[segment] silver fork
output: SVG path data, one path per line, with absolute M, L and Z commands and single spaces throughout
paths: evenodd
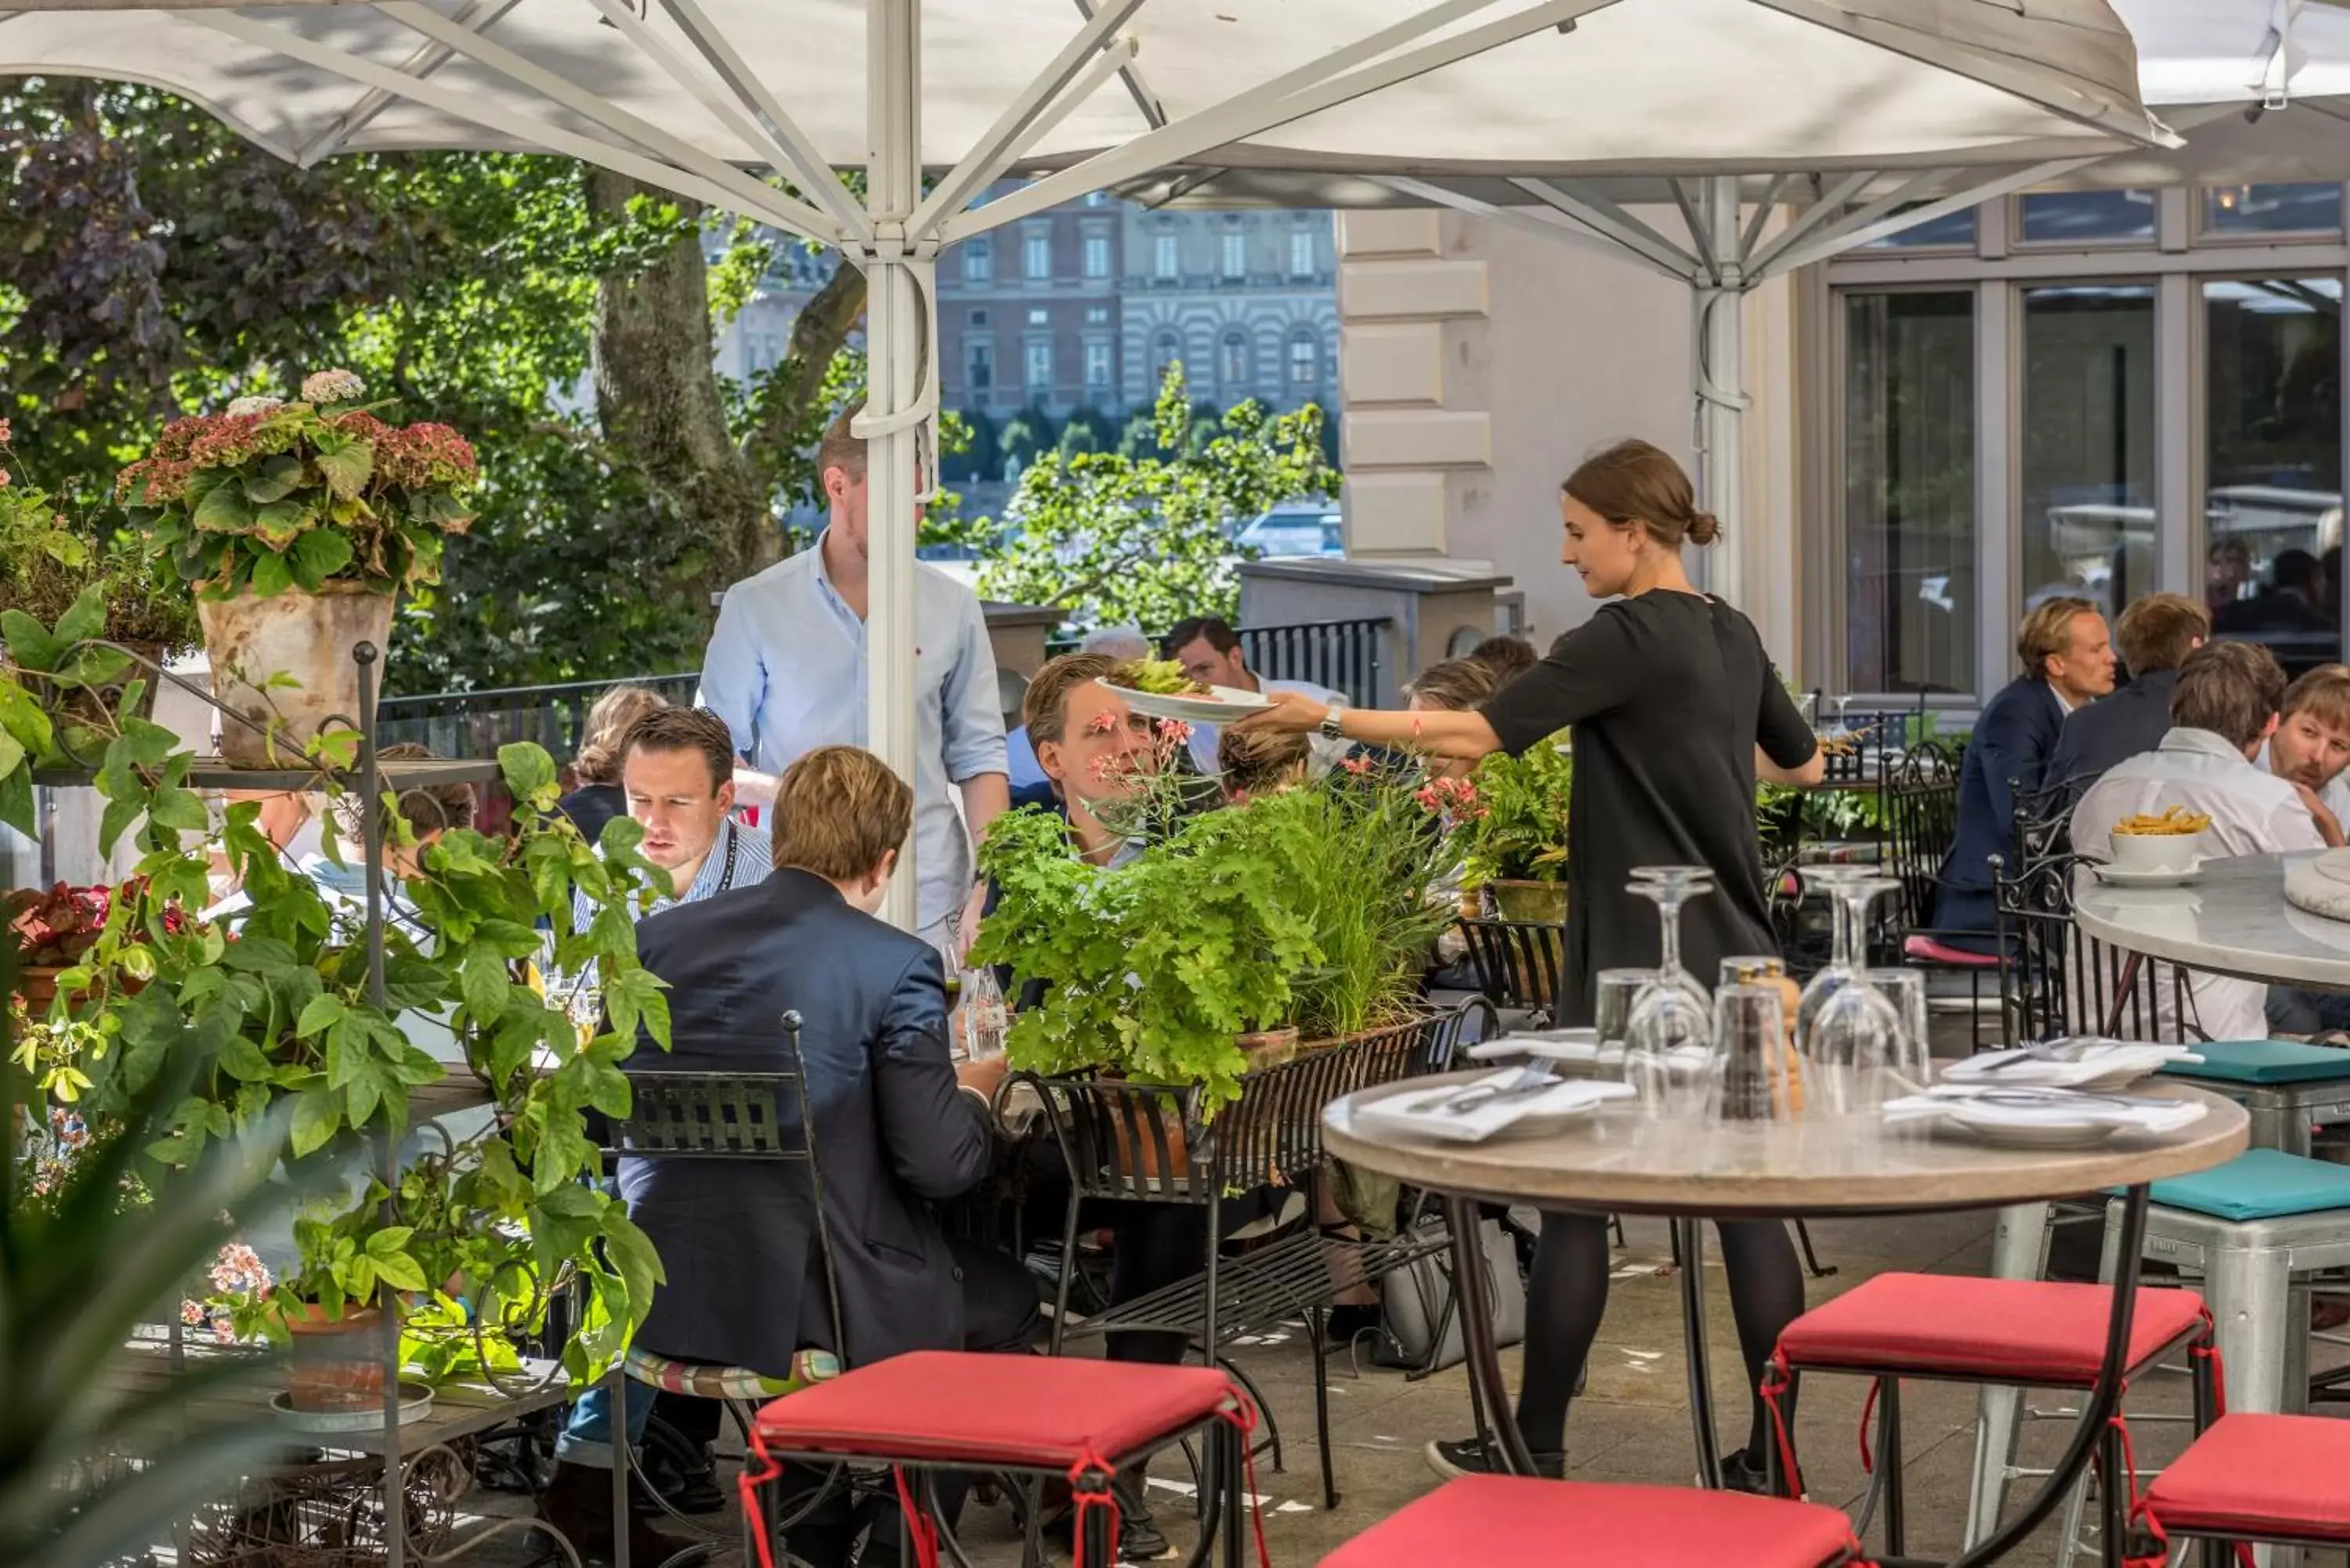
M 2061 1041 L 2028 1043 L 2017 1048 L 2021 1053 L 1980 1069 L 1982 1075 L 1995 1074 L 2028 1062 L 2073 1063 L 2083 1059 L 2089 1051 L 2111 1043 L 2097 1037 L 2076 1037 Z
M 1451 1115 L 1464 1114 L 1504 1099 L 1522 1097 L 1541 1092 L 1563 1081 L 1544 1066 L 1528 1065 L 1513 1069 L 1513 1077 L 1470 1085 L 1443 1101 L 1435 1108 L 1441 1114 Z

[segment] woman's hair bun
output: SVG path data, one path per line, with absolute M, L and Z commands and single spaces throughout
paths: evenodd
M 1710 512 L 1695 511 L 1691 514 L 1686 528 L 1686 538 L 1698 545 L 1704 545 L 1714 542 L 1721 534 L 1721 526 L 1718 519 Z

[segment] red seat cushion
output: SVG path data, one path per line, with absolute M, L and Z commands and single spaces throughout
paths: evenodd
M 2234 1413 L 2221 1417 L 2157 1478 L 2146 1495 L 2147 1505 L 2165 1529 L 2220 1535 L 2237 1532 L 2350 1543 L 2350 1422 L 2320 1417 Z
M 1842 1511 L 1819 1505 L 1736 1493 L 1648 1485 L 1602 1484 L 1477 1474 L 1456 1479 L 1400 1510 L 1322 1559 L 1322 1568 L 1565 1568 L 1568 1564 L 1602 1563 L 1654 1568 L 1814 1568 L 1846 1562 L 1855 1550 L 1851 1521 Z
M 759 1411 L 756 1429 L 771 1449 L 924 1460 L 946 1460 L 1066 1469 L 1087 1458 L 1116 1461 L 1160 1443 L 1238 1404 L 1241 1397 L 1225 1373 L 1210 1368 L 961 1352 L 912 1352 L 864 1366 L 771 1402 Z
M 2045 1386 L 2090 1386 L 2095 1380 L 2106 1339 L 2111 1291 L 2101 1285 L 1887 1272 L 1875 1277 L 1836 1299 L 1804 1314 L 1781 1333 L 1779 1349 L 1792 1366 L 1954 1376 Z M 2200 1324 L 2200 1296 L 2183 1289 L 2141 1288 L 2137 1293 L 2127 1355 L 2129 1366 L 2138 1367 Z
M 1949 945 L 1928 936 L 1913 934 L 1905 938 L 1903 950 L 1906 957 L 1921 961 L 1959 967 L 1989 969 L 1998 967 L 2001 961 L 1995 954 L 1976 952 Z

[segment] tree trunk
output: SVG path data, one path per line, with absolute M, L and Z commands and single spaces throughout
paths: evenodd
M 711 595 L 776 560 L 782 549 L 764 478 L 731 440 L 713 355 L 703 252 L 699 233 L 689 233 L 671 251 L 643 271 L 607 274 L 598 287 L 591 365 L 599 418 L 608 441 L 630 455 L 652 482 L 671 495 L 680 515 L 706 541 L 699 569 L 688 581 L 694 607 L 706 615 Z M 702 209 L 626 176 L 593 168 L 588 171 L 591 210 L 618 220 L 633 196 L 679 202 L 698 218 Z
M 780 558 L 785 537 L 774 511 L 780 488 L 814 442 L 827 372 L 863 314 L 865 284 L 862 275 L 845 263 L 795 317 L 786 361 L 758 386 L 754 429 L 739 445 L 732 439 L 713 355 L 704 254 L 695 233 L 645 271 L 608 274 L 599 285 L 591 364 L 599 417 L 607 439 L 677 500 L 680 514 L 702 533 L 706 546 L 689 585 L 694 607 L 705 613 L 713 595 Z M 626 176 L 591 168 L 588 172 L 591 210 L 617 219 L 635 195 L 680 203 L 699 217 L 701 208 Z

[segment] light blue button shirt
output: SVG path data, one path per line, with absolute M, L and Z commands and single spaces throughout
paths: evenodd
M 1284 679 L 1259 678 L 1259 691 L 1265 695 L 1299 694 L 1325 706 L 1347 706 L 1345 695 L 1313 682 Z M 1192 723 L 1190 748 L 1195 765 L 1202 774 L 1215 775 L 1222 772 L 1218 753 L 1221 728 L 1209 723 Z M 1317 776 L 1327 770 L 1330 761 L 1348 749 L 1346 742 L 1339 742 L 1330 759 L 1324 755 L 1329 745 L 1319 735 L 1308 738 Z
M 800 756 L 824 744 L 867 745 L 867 628 L 831 584 L 822 563 L 820 538 L 815 545 L 731 587 L 724 596 L 705 658 L 700 701 L 728 722 L 739 752 L 761 771 L 780 774 Z M 937 927 L 961 909 L 972 884 L 969 837 L 948 788 L 1008 767 L 996 670 L 979 601 L 970 589 L 927 563 L 915 566 L 917 755 L 914 846 L 919 927 Z

